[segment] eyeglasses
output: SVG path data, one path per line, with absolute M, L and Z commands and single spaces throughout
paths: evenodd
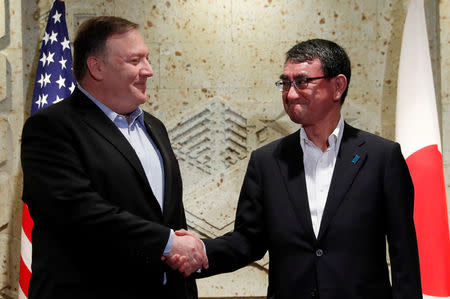
M 298 90 L 306 89 L 309 83 L 314 80 L 320 79 L 327 78 L 327 76 L 322 76 L 320 77 L 312 77 L 314 78 L 307 77 L 303 77 L 292 80 L 294 81 L 287 80 L 283 80 L 283 79 L 276 82 L 275 83 L 276 87 L 282 92 L 286 92 L 290 90 L 292 82 L 295 87 Z

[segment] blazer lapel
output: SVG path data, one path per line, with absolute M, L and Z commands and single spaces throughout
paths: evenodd
M 110 142 L 112 146 L 118 150 L 137 172 L 145 185 L 151 189 L 140 161 L 136 153 L 128 141 L 110 119 L 90 100 L 78 89 L 75 89 L 74 93 L 74 97 L 78 104 L 82 119 L 94 130 L 101 136 Z
M 338 208 L 352 184 L 357 174 L 364 163 L 367 156 L 367 151 L 362 147 L 365 141 L 357 136 L 357 129 L 345 124 L 343 135 L 340 146 L 330 186 L 318 236 L 319 241 L 324 235 L 330 223 Z
M 303 153 L 300 144 L 300 135 L 298 131 L 286 137 L 280 145 L 279 159 L 278 162 L 281 174 L 285 182 L 289 197 L 301 226 L 304 229 L 306 237 L 307 235 L 312 243 L 316 241 L 313 229 L 307 193 L 303 159 Z
M 164 181 L 164 188 L 163 211 L 163 218 L 166 219 L 170 209 L 173 205 L 169 201 L 174 197 L 171 195 L 172 187 L 172 178 L 173 176 L 172 171 L 173 169 L 172 164 L 172 160 L 169 153 L 170 145 L 164 142 L 167 138 L 161 130 L 155 129 L 158 127 L 154 124 L 154 120 L 148 115 L 150 114 L 144 113 L 144 120 L 148 134 L 149 134 L 159 151 L 161 155 L 163 161 Z

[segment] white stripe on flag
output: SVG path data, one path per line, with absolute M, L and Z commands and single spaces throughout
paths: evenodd
M 27 299 L 27 298 L 20 287 L 18 289 L 18 299 Z
M 26 266 L 30 271 L 31 272 L 32 249 L 32 245 L 31 243 L 25 234 L 22 227 L 21 238 L 21 256 Z
M 436 297 L 423 294 L 423 299 L 450 299 L 450 297 Z

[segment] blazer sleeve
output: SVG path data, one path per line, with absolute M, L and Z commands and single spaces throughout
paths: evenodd
M 414 205 L 414 188 L 406 162 L 401 153 L 400 144 L 396 143 L 393 148 L 386 163 L 384 178 L 384 190 L 387 215 L 387 236 L 389 247 L 392 277 L 392 290 L 394 299 L 401 299 L 422 298 L 417 242 L 413 219 Z
M 267 245 L 265 241 L 265 226 L 263 214 L 263 199 L 260 177 L 257 160 L 254 154 L 252 153 L 240 193 L 237 209 L 235 221 L 234 231 L 212 240 L 204 239 L 207 254 L 209 261 L 209 269 L 203 270 L 201 276 L 208 276 L 236 270 L 262 258 L 267 250 Z
M 88 248 L 105 248 L 113 255 L 132 259 L 143 260 L 147 263 L 161 264 L 160 258 L 169 237 L 170 229 L 155 222 L 149 221 L 133 214 L 119 207 L 104 199 L 93 187 L 92 182 L 86 172 L 82 155 L 77 150 L 77 146 L 70 136 L 69 122 L 61 121 L 61 117 L 56 117 L 43 113 L 38 113 L 28 119 L 24 126 L 22 137 L 21 158 L 24 180 L 23 200 L 28 206 L 33 220 L 41 232 L 58 235 L 65 240 L 69 238 L 73 239 L 73 244 L 87 243 Z

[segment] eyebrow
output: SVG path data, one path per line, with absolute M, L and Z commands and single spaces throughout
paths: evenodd
M 299 79 L 305 79 L 309 77 L 303 74 L 299 74 L 298 76 L 297 74 L 294 78 L 294 80 Z M 278 77 L 282 80 L 289 80 L 289 77 L 283 74 Z

